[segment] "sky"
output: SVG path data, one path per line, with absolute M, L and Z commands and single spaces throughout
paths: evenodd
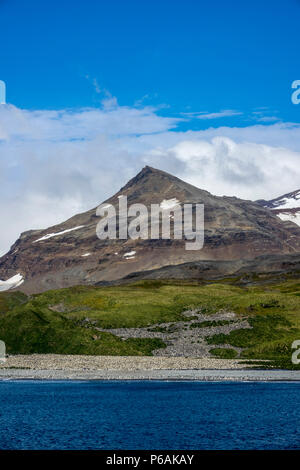
M 0 211 L 2 226 L 0 233 L 0 254 L 6 252 L 21 232 L 34 228 L 44 228 L 97 205 L 120 188 L 146 164 L 168 171 L 189 182 L 218 195 L 232 195 L 246 199 L 271 198 L 300 188 L 300 104 L 292 103 L 292 83 L 300 79 L 299 30 L 300 0 L 247 1 L 229 0 L 204 1 L 198 0 L 54 0 L 48 3 L 37 0 L 0 0 L 0 79 L 6 83 L 6 104 L 0 104 Z

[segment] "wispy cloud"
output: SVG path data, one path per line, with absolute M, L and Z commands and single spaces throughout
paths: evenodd
M 97 94 L 99 94 L 103 91 L 102 90 L 96 78 L 94 78 L 92 82 L 93 82 L 94 87 Z
M 200 113 L 196 115 L 197 119 L 209 120 L 213 119 L 217 119 L 227 117 L 231 117 L 240 115 L 244 114 L 242 112 L 235 110 L 228 109 L 226 110 L 222 110 L 217 112 L 207 113 Z
M 117 103 L 117 101 L 116 97 L 112 96 L 112 95 L 109 90 L 108 90 L 104 87 L 100 85 L 98 79 L 87 74 L 85 77 L 92 86 L 95 92 L 100 98 L 99 102 L 103 105 L 105 105 L 105 103 Z
M 282 120 L 276 115 L 279 112 L 276 110 L 272 110 L 266 107 L 261 107 L 256 109 L 256 110 L 252 112 L 252 118 L 256 121 L 265 123 L 278 122 Z
M 267 122 L 265 123 L 272 122 L 276 122 L 280 121 L 280 118 L 276 116 L 261 116 L 257 118 L 257 121 L 260 122 Z

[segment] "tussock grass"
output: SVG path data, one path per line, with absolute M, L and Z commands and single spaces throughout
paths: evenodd
M 7 342 L 8 353 L 33 353 L 104 354 L 117 354 L 121 355 L 150 354 L 152 350 L 165 345 L 158 339 L 133 339 L 125 341 L 107 332 L 102 333 L 94 329 L 144 327 L 167 322 L 189 321 L 183 312 L 187 310 L 199 309 L 207 315 L 219 312 L 233 312 L 237 315 L 236 320 L 247 319 L 252 328 L 235 330 L 227 335 L 215 335 L 207 338 L 208 344 L 220 346 L 227 344 L 243 348 L 242 357 L 254 359 L 270 359 L 286 362 L 290 361 L 292 341 L 300 338 L 300 282 L 296 278 L 282 281 L 263 283 L 245 287 L 229 282 L 217 282 L 204 284 L 155 281 L 141 281 L 135 284 L 109 287 L 95 287 L 77 286 L 66 289 L 54 290 L 28 297 L 18 292 L 0 293 L 0 338 Z M 82 320 L 88 319 L 86 327 Z
M 233 359 L 237 357 L 238 353 L 232 348 L 214 348 L 209 351 L 211 354 L 219 358 L 228 359 Z

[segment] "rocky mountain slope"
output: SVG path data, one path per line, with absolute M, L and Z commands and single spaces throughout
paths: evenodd
M 296 190 L 296 191 L 289 193 L 274 199 L 268 201 L 262 200 L 257 201 L 260 205 L 271 210 L 275 214 L 283 221 L 290 221 L 295 223 L 300 226 L 300 190 Z
M 196 251 L 186 251 L 185 240 L 130 240 L 100 240 L 96 235 L 96 228 L 99 218 L 96 214 L 96 208 L 75 216 L 62 223 L 44 230 L 32 230 L 21 234 L 20 238 L 14 243 L 9 252 L 0 259 L 0 278 L 5 282 L 0 285 L 0 290 L 17 287 L 28 293 L 39 292 L 55 288 L 67 287 L 80 284 L 93 285 L 102 281 L 111 281 L 123 278 L 135 272 L 147 271 L 173 265 L 211 260 L 215 261 L 251 259 L 268 254 L 291 254 L 300 252 L 300 228 L 294 223 L 280 220 L 273 212 L 257 203 L 232 197 L 218 197 L 188 184 L 165 172 L 147 166 L 105 203 L 118 207 L 119 197 L 126 195 L 128 199 L 128 206 L 135 203 L 143 203 L 150 209 L 150 204 L 160 204 L 161 208 L 169 208 L 174 200 L 181 205 L 185 203 L 203 203 L 205 207 L 205 239 L 203 249 Z
M 252 284 L 264 279 L 284 279 L 287 277 L 299 277 L 300 273 L 300 253 L 295 254 L 268 254 L 259 256 L 253 259 L 217 260 L 206 260 L 190 262 L 177 265 L 170 265 L 157 269 L 132 273 L 119 280 L 108 283 L 111 285 L 119 285 L 133 283 L 143 280 L 181 280 L 196 281 L 221 280 L 227 278 L 235 279 L 238 284 Z M 106 285 L 106 282 L 99 282 L 98 285 Z

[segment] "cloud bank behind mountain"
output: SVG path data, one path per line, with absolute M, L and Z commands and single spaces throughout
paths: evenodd
M 66 110 L 23 110 L 11 105 L 0 106 L 0 210 L 2 225 L 0 236 L 0 254 L 5 252 L 22 231 L 49 226 L 59 222 L 74 214 L 95 206 L 115 192 L 146 164 L 165 170 L 199 187 L 218 195 L 232 195 L 247 199 L 272 198 L 300 187 L 300 124 L 281 123 L 243 127 L 209 127 L 203 130 L 180 131 L 178 127 L 183 119 L 187 125 L 189 117 L 161 115 L 160 109 L 149 107 L 134 107 L 120 106 L 114 98 L 103 102 L 101 107 Z

